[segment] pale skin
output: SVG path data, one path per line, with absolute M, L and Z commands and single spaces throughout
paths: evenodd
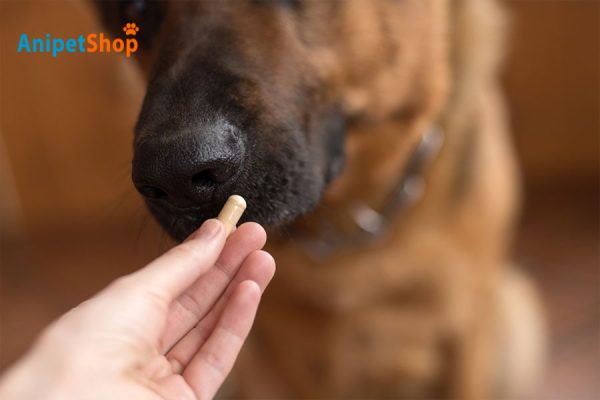
M 6 373 L 0 383 L 0 398 L 5 400 L 62 399 L 81 399 L 198 400 L 212 398 L 228 375 L 249 332 L 262 294 L 274 274 L 275 264 L 272 257 L 261 249 L 266 242 L 266 233 L 260 225 L 253 223 L 243 224 L 226 239 L 225 229 L 219 220 L 208 220 L 183 243 L 136 272 L 118 279 L 98 294 L 65 314 L 46 329 L 28 354 Z

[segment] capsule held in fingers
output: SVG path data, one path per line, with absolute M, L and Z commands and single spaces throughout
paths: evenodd
M 244 212 L 246 208 L 246 202 L 244 198 L 238 195 L 231 195 L 228 199 L 222 209 L 217 218 L 222 222 L 225 228 L 226 234 L 228 236 L 236 226 L 239 220 Z

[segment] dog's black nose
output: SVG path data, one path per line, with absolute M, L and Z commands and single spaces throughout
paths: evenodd
M 242 164 L 244 151 L 243 144 L 236 129 L 227 124 L 218 124 L 200 133 L 188 132 L 162 136 L 157 135 L 139 136 L 135 142 L 132 176 L 135 187 L 149 202 L 166 202 L 175 207 L 183 208 L 201 205 L 210 200 L 214 193 L 233 181 Z

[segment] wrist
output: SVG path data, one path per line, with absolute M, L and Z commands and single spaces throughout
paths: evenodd
M 47 350 L 36 345 L 28 354 L 8 369 L 4 375 L 0 377 L 0 399 L 7 400 L 34 400 L 45 399 L 49 400 L 66 398 L 67 379 L 69 375 L 63 365 L 56 362 L 56 358 L 48 354 Z

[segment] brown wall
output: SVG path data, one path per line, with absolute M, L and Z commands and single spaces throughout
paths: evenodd
M 0 158 L 3 140 L 8 156 L 0 164 L 7 163 L 11 166 L 14 183 L 26 229 L 33 232 L 63 228 L 92 226 L 132 216 L 139 204 L 129 182 L 131 131 L 143 92 L 143 86 L 133 67 L 121 54 L 64 54 L 54 59 L 46 54 L 18 54 L 16 50 L 19 38 L 22 33 L 43 38 L 47 32 L 57 37 L 67 37 L 100 31 L 86 1 L 4 1 L 0 2 L 0 135 Z M 3 196 L 8 196 L 7 189 L 1 190 Z
M 505 3 L 512 19 L 508 58 L 503 78 L 509 103 L 516 147 L 528 182 L 587 178 L 597 180 L 599 163 L 600 111 L 599 99 L 600 95 L 600 1 L 578 0 L 563 1 L 509 0 Z

